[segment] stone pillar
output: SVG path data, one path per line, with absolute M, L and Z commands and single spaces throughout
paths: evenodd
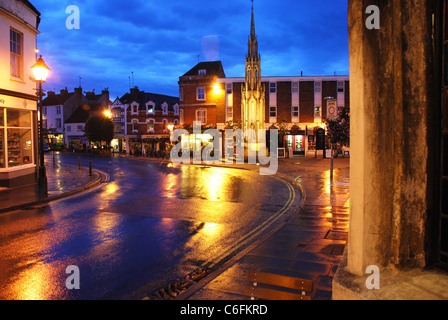
M 428 110 L 435 107 L 431 81 L 434 70 L 432 59 L 432 0 L 394 1 L 348 0 L 348 14 L 350 69 L 351 139 L 350 190 L 351 196 L 349 238 L 343 261 L 334 282 L 333 298 L 342 299 L 346 297 L 340 287 L 364 283 L 362 279 L 356 283 L 355 278 L 366 276 L 366 266 L 375 265 L 382 270 L 397 271 L 415 268 L 420 269 L 425 266 L 425 228 L 427 201 Z M 369 30 L 366 26 L 366 21 L 370 14 L 365 11 L 369 5 L 376 5 L 380 11 L 380 29 Z M 352 278 L 349 282 L 345 282 L 347 274 Z

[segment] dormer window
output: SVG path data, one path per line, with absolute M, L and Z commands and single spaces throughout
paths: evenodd
M 201 69 L 198 71 L 198 75 L 206 75 L 207 74 L 206 69 Z
M 147 113 L 150 114 L 154 114 L 155 110 L 155 103 L 151 101 L 149 101 L 146 105 L 147 109 Z
M 180 105 L 176 104 L 174 106 L 174 111 L 175 115 L 179 115 L 179 106 Z
M 165 101 L 162 105 L 162 108 L 163 114 L 168 114 L 168 105 Z
M 131 113 L 134 114 L 138 114 L 138 111 L 139 107 L 138 103 L 132 103 L 131 106 Z

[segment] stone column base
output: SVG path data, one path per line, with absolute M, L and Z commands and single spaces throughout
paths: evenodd
M 448 272 L 434 268 L 426 270 L 414 269 L 403 271 L 380 270 L 380 289 L 366 289 L 366 280 L 370 274 L 363 276 L 357 276 L 347 271 L 347 250 L 346 250 L 341 261 L 333 280 L 332 300 L 448 300 Z

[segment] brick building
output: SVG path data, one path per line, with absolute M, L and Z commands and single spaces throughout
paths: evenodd
M 144 92 L 135 87 L 120 98 L 115 100 L 110 109 L 115 126 L 115 134 L 116 140 L 114 143 L 116 151 L 125 151 L 129 154 L 147 154 L 156 151 L 163 150 L 170 137 L 170 126 L 174 126 L 179 124 L 179 116 L 180 112 L 179 103 L 179 98 L 165 95 Z
M 253 11 L 246 63 L 245 77 L 227 78 L 221 61 L 201 62 L 179 78 L 180 112 L 180 123 L 192 125 L 196 121 L 222 129 L 230 125 L 237 125 L 243 129 L 254 128 L 286 128 L 286 133 L 283 145 L 287 150 L 291 150 L 293 155 L 305 155 L 316 156 L 315 141 L 317 128 L 325 128 L 324 122 L 325 118 L 337 116 L 341 108 L 350 106 L 349 97 L 349 76 L 306 76 L 300 75 L 277 77 L 262 77 L 261 72 L 261 57 L 258 52 L 258 43 L 256 38 Z

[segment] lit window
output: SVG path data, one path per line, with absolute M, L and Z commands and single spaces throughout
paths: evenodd
M 202 109 L 198 109 L 200 110 L 196 110 L 196 121 L 200 122 L 202 124 L 206 124 L 206 110 Z
M 147 104 L 147 113 L 153 114 L 154 112 L 154 104 L 150 102 Z
M 147 131 L 154 131 L 154 126 L 155 122 L 154 119 L 148 119 L 147 122 Z
M 314 117 L 316 118 L 320 118 L 321 116 L 321 107 L 319 106 L 315 106 L 314 109 Z
M 226 106 L 226 121 L 233 121 L 233 108 L 232 106 L 228 106 L 227 108 Z

